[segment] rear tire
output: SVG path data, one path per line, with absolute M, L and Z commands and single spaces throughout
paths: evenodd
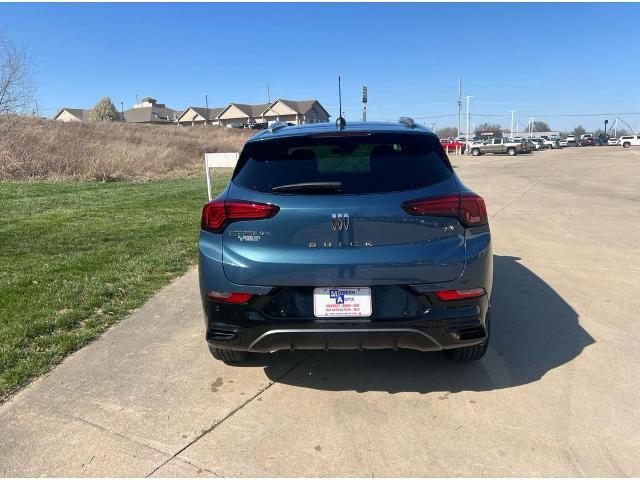
M 625 142 L 624 144 L 623 142 L 623 148 L 628 148 L 630 147 L 630 143 L 629 142 Z
M 514 148 L 509 148 L 507 151 L 508 155 L 511 156 L 515 156 L 516 154 L 516 149 Z
M 474 156 L 480 156 L 481 153 L 479 149 L 477 148 L 472 148 L 471 153 Z
M 226 363 L 240 363 L 245 361 L 248 356 L 248 351 L 243 351 L 235 350 L 213 347 L 209 344 L 209 349 L 212 356 L 216 359 L 222 361 Z
M 490 322 L 490 311 L 488 311 L 485 319 L 487 331 L 487 338 L 481 343 L 476 345 L 444 350 L 444 354 L 451 360 L 456 361 L 475 361 L 481 359 L 485 354 L 489 345 L 491 329 Z

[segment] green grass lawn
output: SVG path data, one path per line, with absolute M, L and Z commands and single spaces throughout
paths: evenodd
M 207 200 L 204 178 L 137 183 L 108 183 L 0 182 L 0 401 L 35 376 L 41 374 L 138 307 L 156 291 L 187 270 L 195 261 L 201 206 Z M 219 177 L 214 183 L 215 191 L 221 190 L 229 177 Z

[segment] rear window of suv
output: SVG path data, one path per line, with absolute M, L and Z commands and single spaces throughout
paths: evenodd
M 361 194 L 399 191 L 423 188 L 449 178 L 452 174 L 452 168 L 437 138 L 427 134 L 377 133 L 354 133 L 345 135 L 331 135 L 323 134 L 287 137 L 250 142 L 244 147 L 232 179 L 235 184 L 251 190 L 265 193 L 280 192 L 285 193 L 282 187 L 306 183 L 339 185 L 339 189 L 332 194 Z M 308 194 L 329 192 L 319 189 L 304 191 Z

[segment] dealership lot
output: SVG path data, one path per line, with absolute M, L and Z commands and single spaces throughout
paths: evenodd
M 231 367 L 212 360 L 205 345 L 195 270 L 168 286 L 139 311 L 0 407 L 0 472 L 5 476 L 215 476 L 541 476 L 640 476 L 640 412 L 640 343 L 634 334 L 640 305 L 640 149 L 613 147 L 583 147 L 515 156 L 451 157 L 461 179 L 485 198 L 491 215 L 495 260 L 492 345 L 484 360 L 468 365 L 449 362 L 441 354 L 406 351 L 285 352 L 256 358 L 246 366 Z

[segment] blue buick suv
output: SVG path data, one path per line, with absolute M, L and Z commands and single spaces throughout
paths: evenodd
M 435 134 L 405 117 L 396 123 L 332 123 L 291 126 L 278 123 L 252 137 L 245 144 L 230 181 L 219 197 L 203 206 L 199 244 L 199 278 L 209 349 L 215 358 L 229 363 L 242 362 L 250 352 L 272 352 L 284 349 L 355 349 L 406 348 L 424 351 L 441 350 L 453 360 L 477 360 L 485 354 L 489 341 L 493 266 L 490 231 L 484 200 L 462 184 Z

